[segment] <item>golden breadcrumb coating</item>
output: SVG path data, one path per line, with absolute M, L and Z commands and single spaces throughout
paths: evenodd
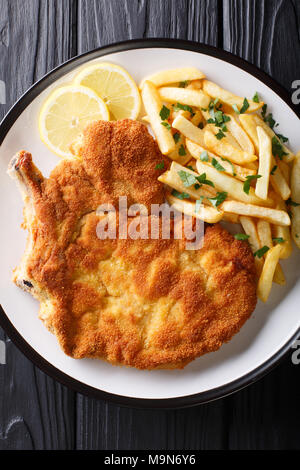
M 185 240 L 169 239 L 164 239 L 146 240 L 119 239 L 111 240 L 99 240 L 96 230 L 101 217 L 95 213 L 98 205 L 104 202 L 116 203 L 119 195 L 128 195 L 129 203 L 138 202 L 146 205 L 164 202 L 163 186 L 156 181 L 160 172 L 154 168 L 163 159 L 155 143 L 144 127 L 136 122 L 126 120 L 112 123 L 100 122 L 93 124 L 85 131 L 79 159 L 61 161 L 46 180 L 34 165 L 30 153 L 21 151 L 11 164 L 11 170 L 25 188 L 25 223 L 29 232 L 28 246 L 22 261 L 15 273 L 15 283 L 33 294 L 41 302 L 40 317 L 56 336 L 65 353 L 75 358 L 100 358 L 110 362 L 143 369 L 168 368 L 181 368 L 200 355 L 216 350 L 236 333 L 250 316 L 256 305 L 256 285 L 254 259 L 248 243 L 237 240 L 218 224 L 206 228 L 203 247 L 199 250 L 185 250 Z M 128 224 L 140 222 L 140 218 L 129 218 Z M 154 216 L 146 218 L 149 225 Z

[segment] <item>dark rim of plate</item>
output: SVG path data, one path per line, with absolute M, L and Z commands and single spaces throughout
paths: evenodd
M 9 320 L 2 307 L 0 305 L 0 324 L 14 343 L 33 363 L 50 376 L 61 383 L 80 393 L 103 400 L 109 401 L 118 405 L 139 408 L 156 408 L 167 409 L 189 407 L 215 400 L 233 393 L 257 381 L 276 366 L 288 354 L 293 343 L 300 336 L 300 327 L 281 349 L 261 365 L 247 374 L 231 382 L 217 388 L 191 395 L 162 399 L 150 399 L 130 397 L 109 393 L 90 386 L 75 379 L 61 371 L 48 362 L 29 345 Z M 217 58 L 236 66 L 250 74 L 264 83 L 285 101 L 300 119 L 300 113 L 298 108 L 292 104 L 288 92 L 271 77 L 247 61 L 220 49 L 200 43 L 190 41 L 171 39 L 156 39 L 149 39 L 131 40 L 101 47 L 73 58 L 67 61 L 47 74 L 30 88 L 16 103 L 5 116 L 0 125 L 0 146 L 13 124 L 30 103 L 43 91 L 61 77 L 86 62 L 110 54 L 134 49 L 157 48 L 165 48 L 178 49 L 196 52 Z

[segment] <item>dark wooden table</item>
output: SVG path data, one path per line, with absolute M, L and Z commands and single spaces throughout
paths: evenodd
M 0 449 L 186 449 L 300 449 L 300 405 L 299 378 L 300 366 L 293 365 L 290 356 L 274 370 L 258 382 L 227 398 L 186 410 L 157 411 L 126 409 L 74 393 L 48 377 L 24 357 L 1 330 L 0 338 L 6 342 L 7 365 L 0 365 Z M 232 52 L 252 62 L 270 74 L 291 92 L 291 82 L 300 78 L 299 38 L 300 32 L 300 0 L 0 0 L 0 79 L 5 81 L 7 89 L 7 105 L 0 105 L 0 118 L 28 87 L 47 72 L 69 58 L 99 46 L 128 39 L 152 37 L 182 38 L 207 43 Z

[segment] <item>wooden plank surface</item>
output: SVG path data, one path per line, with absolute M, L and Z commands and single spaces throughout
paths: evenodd
M 94 48 L 114 42 L 147 37 L 163 37 L 188 39 L 214 45 L 218 44 L 218 37 L 221 32 L 218 28 L 218 0 L 212 0 L 103 0 L 78 0 L 78 53 L 85 52 Z
M 266 1 L 256 0 L 223 0 L 224 49 L 229 51 L 249 61 L 268 73 L 290 91 L 292 81 L 300 77 L 299 43 L 300 31 L 299 19 L 300 15 L 300 2 L 296 0 L 270 0 Z
M 186 410 L 138 410 L 123 408 L 75 394 L 56 383 L 33 366 L 0 331 L 0 339 L 5 339 L 7 350 L 7 366 L 0 365 L 0 449 L 179 449 L 215 449 L 300 448 L 298 371 L 289 358 L 265 378 L 248 388 L 225 399 Z M 272 75 L 290 90 L 291 81 L 300 78 L 300 60 L 290 50 L 299 51 L 300 2 L 295 0 L 127 0 L 10 0 L 0 0 L 0 79 L 7 83 L 7 106 L 0 105 L 0 117 L 30 85 L 46 72 L 73 55 L 113 42 L 142 37 L 172 37 L 195 40 L 222 47 L 251 61 Z
M 0 450 L 7 449 L 67 449 L 74 447 L 74 394 L 54 381 L 44 374 L 22 355 L 1 330 L 0 339 L 5 340 L 7 365 L 0 365 Z M 60 9 L 59 2 L 51 0 L 13 0 L 0 0 L 0 79 L 6 82 L 6 105 L 0 105 L 0 119 L 28 87 L 48 71 L 68 58 L 71 53 L 71 2 L 64 0 L 64 10 Z

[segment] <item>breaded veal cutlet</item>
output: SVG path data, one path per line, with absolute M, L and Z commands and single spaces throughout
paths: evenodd
M 115 364 L 145 369 L 166 368 L 181 368 L 200 355 L 216 350 L 236 333 L 250 316 L 256 305 L 256 285 L 254 259 L 248 244 L 237 240 L 218 224 L 206 227 L 203 247 L 198 250 L 185 250 L 185 240 L 170 239 L 129 239 L 99 240 L 96 229 L 100 217 L 96 212 L 97 206 L 105 201 L 116 205 L 118 196 L 128 195 L 129 204 L 136 202 L 147 205 L 164 202 L 164 188 L 156 179 L 160 172 L 154 167 L 163 160 L 156 143 L 142 124 L 128 120 L 114 122 L 98 122 L 89 126 L 72 150 L 81 158 L 61 161 L 48 178 L 44 178 L 32 161 L 31 153 L 20 151 L 11 162 L 9 172 L 19 183 L 25 203 L 25 225 L 29 233 L 27 247 L 20 265 L 15 271 L 14 280 L 18 286 L 29 292 L 40 301 L 40 317 L 56 336 L 64 352 L 75 358 L 100 358 Z

